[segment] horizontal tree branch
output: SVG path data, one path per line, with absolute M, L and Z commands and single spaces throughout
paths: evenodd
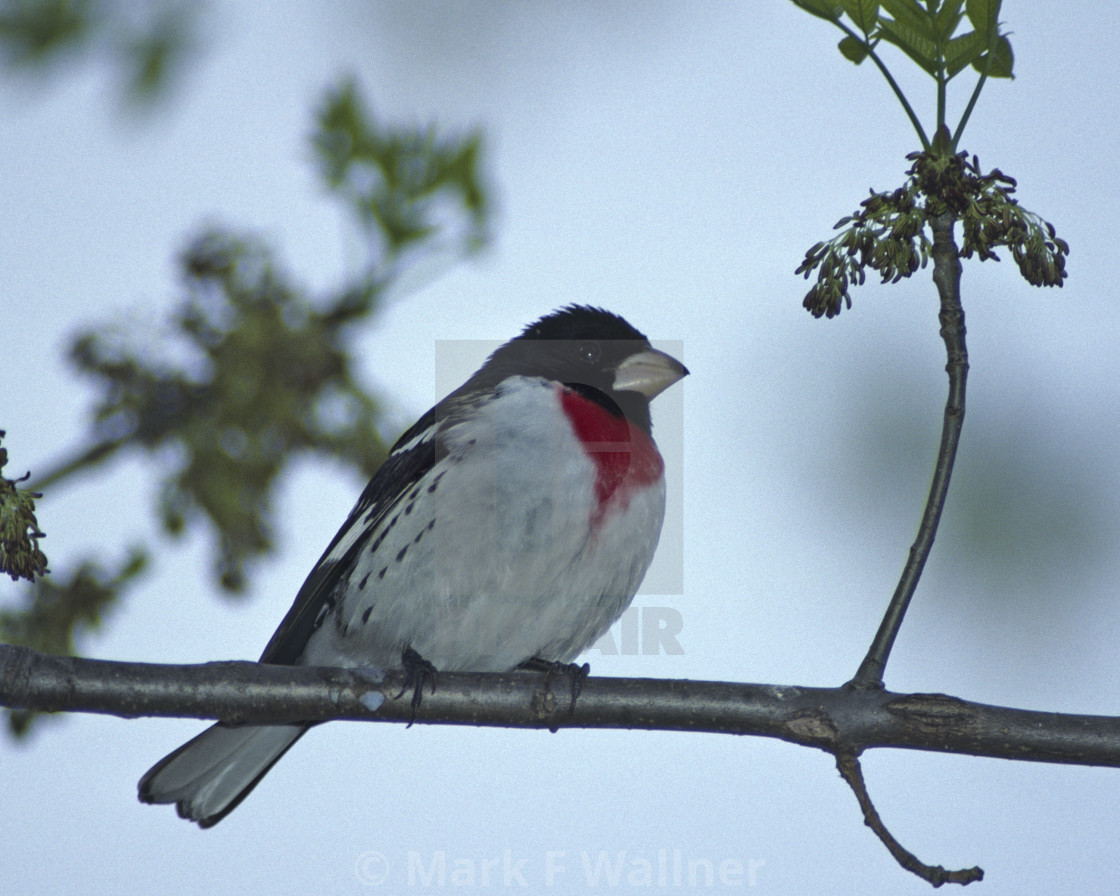
M 859 755 L 865 749 L 888 747 L 1065 764 L 1120 766 L 1120 718 L 1030 711 L 979 704 L 940 694 L 896 694 L 884 690 L 849 687 L 825 688 L 680 680 L 589 678 L 570 712 L 568 680 L 562 675 L 516 672 L 505 674 L 440 674 L 435 692 L 425 691 L 415 722 L 529 728 L 612 728 L 705 732 L 773 737 L 839 754 Z M 0 644 L 0 705 L 28 710 L 106 713 L 123 717 L 160 716 L 218 719 L 230 723 L 274 723 L 338 719 L 407 722 L 413 716 L 408 694 L 396 697 L 405 684 L 401 673 L 219 662 L 194 666 L 115 662 L 49 655 Z

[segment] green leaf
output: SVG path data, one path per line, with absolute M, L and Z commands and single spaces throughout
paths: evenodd
M 814 16 L 834 22 L 838 22 L 844 11 L 840 3 L 832 2 L 828 0 L 791 0 L 795 5 Z
M 963 15 L 962 10 L 963 0 L 947 0 L 936 14 L 935 19 L 935 24 L 942 46 L 949 41 L 959 25 Z
M 994 44 L 998 36 L 998 18 L 1001 4 L 1001 0 L 966 0 L 965 8 L 968 18 L 976 32 L 980 34 L 985 49 L 990 49 Z
M 878 22 L 879 10 L 879 0 L 843 0 L 843 9 L 860 30 L 866 35 L 870 35 Z
M 931 42 L 935 42 L 936 34 L 933 21 L 929 13 L 914 0 L 881 0 L 881 6 L 896 22 L 907 27 Z
M 999 36 L 996 41 L 994 49 L 987 53 L 983 53 L 973 61 L 972 65 L 978 71 L 983 72 L 988 65 L 988 76 L 998 78 L 1013 78 L 1013 65 L 1014 61 L 1013 54 L 1009 40 L 1004 36 Z M 991 62 L 989 66 L 988 59 L 990 54 Z
M 870 48 L 866 42 L 860 39 L 850 36 L 846 36 L 839 42 L 838 47 L 843 56 L 857 65 L 866 59 L 870 52 Z
M 880 23 L 879 34 L 886 41 L 896 45 L 928 73 L 936 77 L 938 71 L 937 48 L 934 41 L 897 20 L 882 19 Z
M 947 78 L 951 79 L 967 66 L 979 58 L 982 53 L 983 48 L 980 36 L 973 30 L 950 40 L 945 49 L 944 58 Z

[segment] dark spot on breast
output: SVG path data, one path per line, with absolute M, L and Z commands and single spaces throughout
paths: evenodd
M 361 621 L 363 625 L 367 624 L 373 608 L 372 606 L 366 608 L 361 617 Z
M 434 493 L 440 480 L 443 476 L 445 471 L 442 471 L 437 475 L 427 489 L 427 493 Z
M 419 494 L 422 488 L 418 485 L 409 495 L 409 500 L 414 500 Z
M 406 516 L 411 514 L 414 506 L 414 501 L 410 501 L 410 502 L 406 507 L 404 512 Z
M 371 554 L 376 552 L 383 542 L 388 533 L 393 527 L 399 518 L 400 514 L 396 514 L 388 523 L 373 542 L 370 549 Z
M 407 551 L 408 545 L 404 546 L 397 554 L 395 560 L 400 563 L 403 559 Z
M 361 580 L 358 586 L 358 590 L 363 590 L 369 578 L 368 572 Z
M 387 571 L 387 567 L 382 567 L 378 574 L 378 576 L 379 580 L 384 578 L 385 575 Z

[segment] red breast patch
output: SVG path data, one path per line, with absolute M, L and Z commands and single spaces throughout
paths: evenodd
M 595 487 L 598 504 L 593 523 L 598 524 L 610 506 L 627 507 L 631 492 L 654 483 L 663 475 L 663 461 L 651 437 L 623 417 L 612 414 L 606 408 L 570 389 L 563 389 L 561 393 L 562 406 L 587 454 L 595 464 L 597 472 Z

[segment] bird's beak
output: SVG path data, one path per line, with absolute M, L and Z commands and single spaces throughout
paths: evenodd
M 631 391 L 640 393 L 648 399 L 652 399 L 673 384 L 688 374 L 687 368 L 670 355 L 652 348 L 648 348 L 625 359 L 617 368 L 613 385 L 614 391 Z

